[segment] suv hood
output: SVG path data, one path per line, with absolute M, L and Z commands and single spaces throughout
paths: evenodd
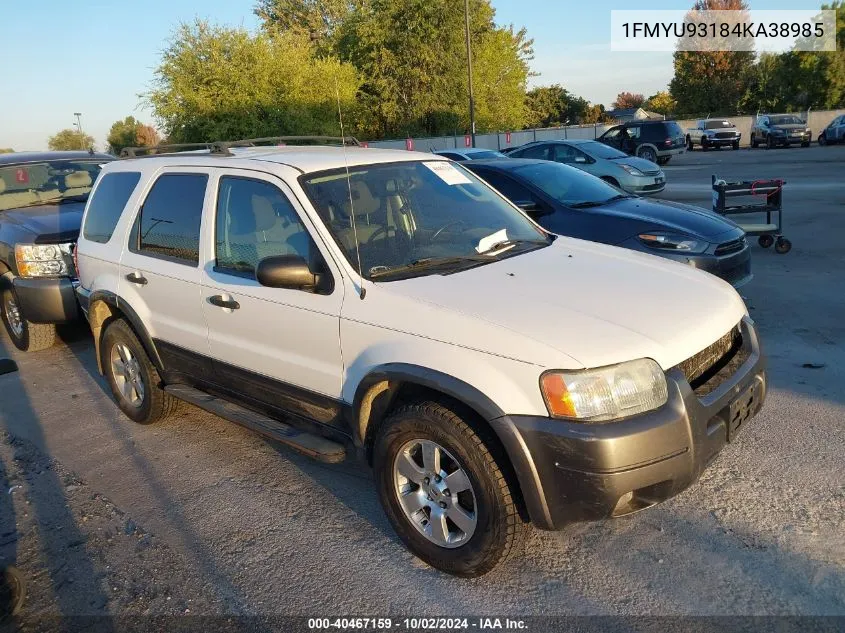
M 54 242 L 72 242 L 78 239 L 85 202 L 68 202 L 61 204 L 50 204 L 0 211 L 0 223 L 7 223 L 14 224 L 32 235 L 32 241 L 47 243 Z
M 371 297 L 384 293 L 391 295 L 380 316 L 378 325 L 550 368 L 571 369 L 602 366 L 644 357 L 654 359 L 667 370 L 718 340 L 748 313 L 742 300 L 731 286 L 716 277 L 672 261 L 611 246 L 559 236 L 551 246 L 458 273 L 428 276 L 378 284 Z
M 588 208 L 583 211 L 614 217 L 625 218 L 650 224 L 653 228 L 647 229 L 644 225 L 643 230 L 669 230 L 715 242 L 717 238 L 724 238 L 725 234 L 732 231 L 736 232 L 736 239 L 742 235 L 742 230 L 733 222 L 715 213 L 703 208 L 691 205 L 662 200 L 636 197 L 617 200 L 599 207 Z

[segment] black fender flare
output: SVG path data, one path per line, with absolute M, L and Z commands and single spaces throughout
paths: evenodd
M 387 363 L 373 368 L 358 384 L 353 402 L 351 424 L 354 443 L 366 448 L 371 435 L 369 431 L 371 427 L 369 412 L 365 425 L 360 418 L 365 398 L 372 388 L 380 384 L 412 383 L 445 394 L 475 411 L 487 424 L 501 443 L 517 481 L 525 507 L 532 522 L 540 529 L 553 529 L 553 523 L 543 488 L 533 457 L 514 424 L 508 416 L 492 399 L 475 387 L 453 376 L 430 368 L 404 363 Z M 396 394 L 395 390 L 386 389 L 387 399 L 381 406 L 383 411 L 388 410 Z
M 137 313 L 130 304 L 111 291 L 97 290 L 92 293 L 88 299 L 89 308 L 88 313 L 89 323 L 92 318 L 90 311 L 90 306 L 94 306 L 96 302 L 101 301 L 108 305 L 112 310 L 120 314 L 129 324 L 135 333 L 152 363 L 161 374 L 164 368 L 161 358 L 155 345 Z M 102 369 L 100 361 L 100 345 L 102 337 L 102 332 L 94 332 L 96 355 L 98 367 L 102 375 Z

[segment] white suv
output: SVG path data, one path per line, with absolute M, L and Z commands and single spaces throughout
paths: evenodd
M 150 423 L 175 411 L 177 401 L 186 400 L 324 461 L 340 461 L 348 451 L 362 453 L 373 466 L 380 499 L 391 523 L 410 550 L 436 568 L 465 577 L 484 574 L 514 551 L 527 521 L 542 529 L 559 529 L 570 522 L 620 516 L 654 505 L 685 489 L 761 407 L 766 393 L 764 362 L 755 328 L 739 295 L 722 280 L 675 262 L 614 247 L 549 234 L 470 171 L 432 154 L 348 147 L 255 147 L 241 150 L 222 143 L 210 152 L 173 154 L 116 161 L 105 166 L 87 206 L 78 247 L 79 297 L 95 337 L 98 362 L 122 411 L 135 422 Z

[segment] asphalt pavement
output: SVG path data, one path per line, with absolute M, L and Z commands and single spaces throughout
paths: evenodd
M 177 418 L 149 426 L 134 425 L 119 412 L 97 372 L 90 336 L 84 328 L 64 328 L 57 347 L 31 356 L 16 352 L 4 332 L 0 336 L 0 355 L 15 358 L 21 371 L 0 377 L 0 426 L 7 450 L 0 452 L 12 493 L 0 489 L 35 543 L 18 565 L 32 576 L 33 603 L 44 613 L 191 613 L 193 598 L 202 613 L 264 615 L 587 615 L 591 614 L 710 615 L 845 615 L 845 221 L 845 147 L 808 148 L 697 152 L 674 158 L 666 168 L 668 186 L 662 197 L 709 206 L 711 173 L 726 179 L 784 178 L 787 182 L 784 192 L 784 232 L 794 245 L 786 256 L 753 244 L 754 280 L 742 290 L 769 356 L 771 388 L 765 408 L 735 443 L 727 447 L 698 482 L 672 501 L 627 518 L 574 526 L 560 533 L 534 532 L 521 555 L 480 580 L 459 580 L 432 570 L 408 553 L 393 533 L 377 501 L 368 469 L 352 461 L 333 467 L 316 463 L 193 407 Z M 109 504 L 96 528 L 90 527 L 79 494 L 86 499 L 107 499 Z M 167 586 L 136 609 L 125 592 Z M 56 572 L 71 544 L 56 539 L 59 533 L 73 535 L 74 569 Z M 137 544 L 145 537 L 163 552 L 148 560 Z M 94 538 L 110 529 L 115 532 L 110 540 Z M 118 566 L 122 584 L 112 583 Z M 40 455 L 27 461 L 17 455 Z

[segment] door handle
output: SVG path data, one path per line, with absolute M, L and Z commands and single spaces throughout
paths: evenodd
M 208 298 L 209 303 L 218 307 L 235 310 L 240 308 L 240 304 L 233 299 L 226 300 L 222 295 L 215 295 Z
M 125 278 L 126 280 L 134 284 L 141 285 L 146 285 L 148 282 L 148 280 L 140 274 L 134 272 L 126 275 Z

